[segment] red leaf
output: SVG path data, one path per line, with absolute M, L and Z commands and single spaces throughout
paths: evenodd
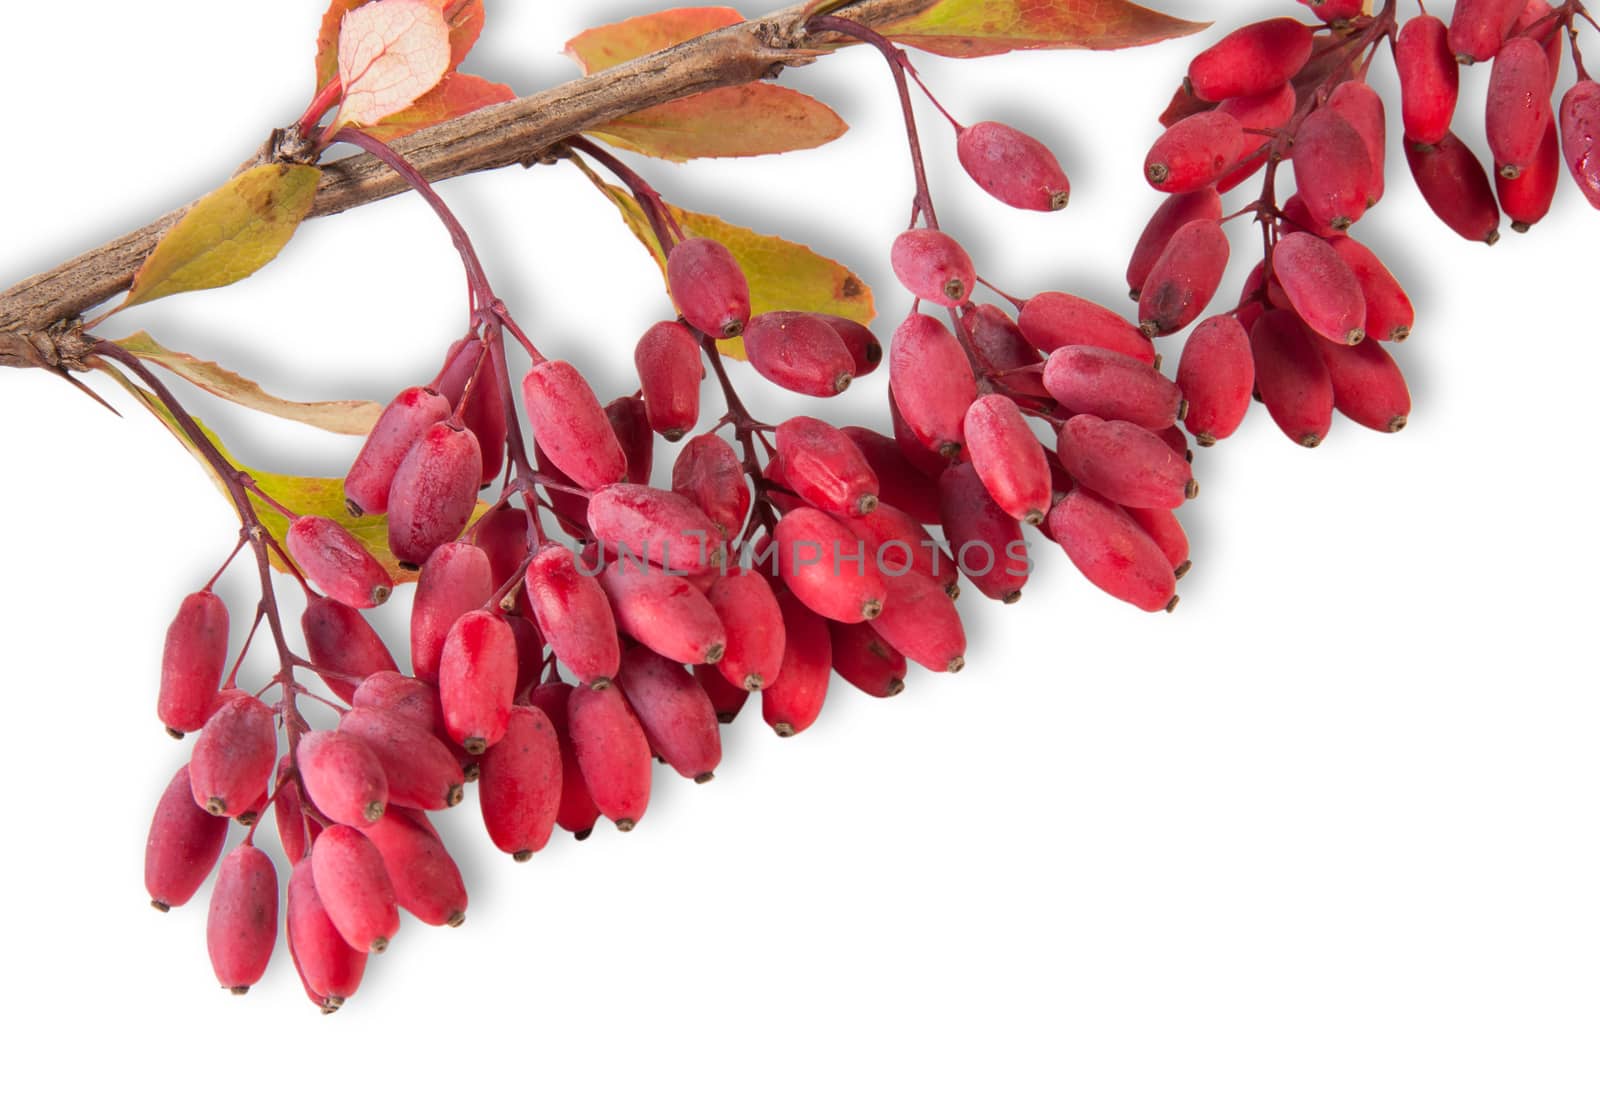
M 386 142 L 390 142 L 425 128 L 468 114 L 481 108 L 516 99 L 516 93 L 509 87 L 474 75 L 455 72 L 446 75 L 442 81 L 410 107 L 361 130 Z
M 814 148 L 840 137 L 848 127 L 827 105 L 796 91 L 776 85 L 757 83 L 709 91 L 633 113 L 597 128 L 589 133 L 613 145 L 650 156 L 676 161 L 705 157 L 745 157 Z
M 451 54 L 449 69 L 455 71 L 477 40 L 485 22 L 482 0 L 437 0 L 450 32 Z M 340 26 L 344 15 L 371 0 L 331 0 L 330 5 L 323 17 L 317 40 L 316 69 L 317 89 L 321 89 L 338 77 L 337 51 Z
M 566 44 L 565 53 L 576 61 L 586 75 L 677 44 L 706 33 L 744 21 L 744 16 L 730 7 L 692 7 L 675 9 L 638 17 L 584 31 Z
M 1194 33 L 1210 25 L 1180 20 L 1123 0 L 942 0 L 930 9 L 879 29 L 902 44 L 953 57 L 983 57 L 1023 49 L 1083 48 L 1101 50 L 1139 46 Z
M 339 46 L 339 77 L 343 100 L 330 130 L 335 131 L 345 125 L 367 126 L 408 108 L 439 84 L 448 69 L 450 56 L 448 30 L 436 0 L 381 0 L 348 13 L 342 21 Z

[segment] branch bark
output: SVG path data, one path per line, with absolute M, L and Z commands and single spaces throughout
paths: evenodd
M 431 181 L 518 164 L 531 164 L 560 141 L 631 113 L 692 94 L 774 77 L 786 67 L 810 63 L 821 51 L 844 43 L 838 35 L 805 33 L 808 2 L 723 29 L 551 89 L 429 128 L 395 143 L 395 147 Z M 127 288 L 138 269 L 164 233 L 186 212 L 187 206 L 0 293 L 0 365 L 58 368 L 86 353 L 87 343 L 74 327 L 78 316 Z M 326 164 L 310 217 L 330 215 L 405 192 L 405 182 L 380 162 L 365 153 Z M 853 0 L 836 11 L 868 26 L 886 26 L 929 8 L 937 0 Z M 296 135 L 278 131 L 241 170 L 270 161 L 291 159 Z

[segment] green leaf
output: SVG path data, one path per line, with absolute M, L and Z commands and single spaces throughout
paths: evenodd
M 1211 25 L 1177 19 L 1123 0 L 945 0 L 914 16 L 879 28 L 884 34 L 905 45 L 948 56 L 969 58 L 1002 54 L 1013 50 L 1078 48 L 1106 50 L 1140 46 L 1195 33 Z
M 728 247 L 743 268 L 750 287 L 752 315 L 775 310 L 817 311 L 839 315 L 867 325 L 875 316 L 872 289 L 848 268 L 804 246 L 729 223 L 714 216 L 667 205 L 686 235 L 714 238 Z M 665 278 L 665 259 L 642 211 L 626 190 L 605 184 L 601 187 L 635 235 L 652 253 Z M 725 355 L 743 360 L 745 356 L 741 340 L 729 340 L 719 344 Z
M 127 338 L 116 340 L 116 344 L 140 358 L 158 364 L 211 394 L 247 408 L 335 433 L 360 436 L 367 434 L 383 409 L 383 405 L 369 401 L 296 402 L 280 398 L 267 392 L 254 382 L 211 362 L 165 348 L 146 332 L 141 331 Z
M 225 286 L 250 276 L 278 255 L 312 207 L 322 171 L 310 166 L 271 164 L 247 170 L 197 202 L 163 237 L 142 265 L 120 309 L 178 293 Z

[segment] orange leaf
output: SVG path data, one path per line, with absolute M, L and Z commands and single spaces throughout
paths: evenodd
M 367 125 L 404 110 L 439 83 L 448 68 L 450 56 L 448 30 L 436 0 L 380 0 L 347 13 L 341 26 L 339 45 L 339 77 L 343 91 L 341 105 L 330 131 L 335 132 L 346 124 Z
M 677 44 L 700 35 L 743 21 L 743 15 L 730 7 L 693 7 L 676 9 L 637 17 L 584 31 L 566 44 L 565 53 L 577 63 L 586 75 Z
M 696 94 L 622 117 L 589 133 L 611 144 L 650 156 L 676 161 L 705 157 L 746 157 L 817 147 L 840 137 L 848 127 L 827 105 L 794 90 L 771 84 L 750 84 Z
M 451 46 L 450 71 L 454 71 L 478 39 L 484 24 L 485 16 L 481 0 L 436 0 L 449 29 Z M 338 78 L 338 41 L 341 22 L 347 13 L 370 2 L 370 0 L 333 0 L 323 17 L 317 40 L 316 71 L 317 88 L 321 89 Z
M 887 35 L 905 45 L 952 57 L 982 57 L 1023 49 L 1083 48 L 1105 50 L 1139 46 L 1194 33 L 1210 25 L 1182 20 L 1121 0 L 944 0 L 918 15 L 879 28 Z
M 410 107 L 361 130 L 386 142 L 390 142 L 420 130 L 470 113 L 481 108 L 515 99 L 517 94 L 509 87 L 469 74 L 454 72 L 446 75 L 442 81 Z

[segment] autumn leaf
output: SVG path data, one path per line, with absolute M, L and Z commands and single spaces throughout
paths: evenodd
M 692 95 L 625 116 L 587 132 L 594 137 L 639 154 L 675 161 L 706 157 L 744 157 L 814 148 L 840 137 L 848 128 L 834 111 L 808 95 L 773 84 L 760 82 Z M 738 11 L 724 7 L 678 8 L 585 31 L 567 43 L 566 51 L 588 75 L 744 20 Z
M 349 435 L 366 435 L 383 409 L 382 405 L 369 401 L 296 402 L 274 396 L 252 381 L 211 362 L 165 348 L 146 332 L 141 331 L 127 338 L 116 340 L 116 344 L 141 359 L 158 364 L 207 392 L 247 408 L 335 433 Z
M 259 470 L 241 464 L 210 428 L 196 420 L 202 432 L 230 465 L 251 477 L 265 495 L 297 515 L 317 515 L 332 519 L 349 531 L 385 568 L 398 584 L 416 580 L 417 572 L 403 569 L 388 547 L 386 515 L 366 515 L 353 519 L 347 512 L 342 478 L 313 477 Z M 227 489 L 160 399 L 133 381 L 118 367 L 104 362 L 98 366 L 156 416 L 202 464 L 219 490 L 226 496 Z M 285 543 L 290 519 L 255 496 L 251 500 L 263 525 L 281 546 Z M 473 509 L 473 521 L 491 507 L 480 500 Z M 287 568 L 275 552 L 271 563 L 282 572 Z
M 1139 46 L 1195 33 L 1210 25 L 1182 20 L 1121 0 L 943 0 L 926 11 L 878 28 L 899 43 L 950 57 L 983 57 L 1016 50 L 1080 48 L 1107 50 Z
M 311 208 L 322 172 L 314 167 L 273 164 L 248 169 L 196 203 L 163 237 L 140 268 L 120 309 L 182 292 L 225 286 L 249 276 L 273 259 L 283 249 Z
M 432 0 L 440 9 L 449 30 L 451 50 L 449 71 L 453 71 L 460 65 L 479 37 L 485 22 L 482 0 Z M 371 0 L 332 0 L 322 20 L 317 40 L 316 71 L 316 88 L 321 89 L 339 78 L 338 49 L 341 23 L 346 14 L 371 2 Z
M 454 72 L 446 75 L 442 81 L 408 108 L 361 130 L 387 143 L 422 129 L 460 117 L 485 107 L 515 99 L 517 94 L 508 86 L 469 74 Z
M 713 238 L 723 243 L 740 263 L 750 286 L 752 315 L 777 310 L 817 311 L 839 315 L 867 325 L 875 316 L 871 288 L 846 267 L 801 245 L 728 223 L 716 217 L 668 205 L 668 210 L 687 235 Z M 641 209 L 625 190 L 604 184 L 601 189 L 616 206 L 634 235 L 651 251 L 665 278 L 665 259 Z M 731 340 L 718 344 L 726 355 L 744 360 L 743 341 Z
M 331 133 L 346 125 L 367 126 L 408 108 L 439 83 L 450 65 L 449 31 L 436 0 L 378 0 L 349 12 L 342 21 L 339 43 L 339 77 L 344 93 Z

